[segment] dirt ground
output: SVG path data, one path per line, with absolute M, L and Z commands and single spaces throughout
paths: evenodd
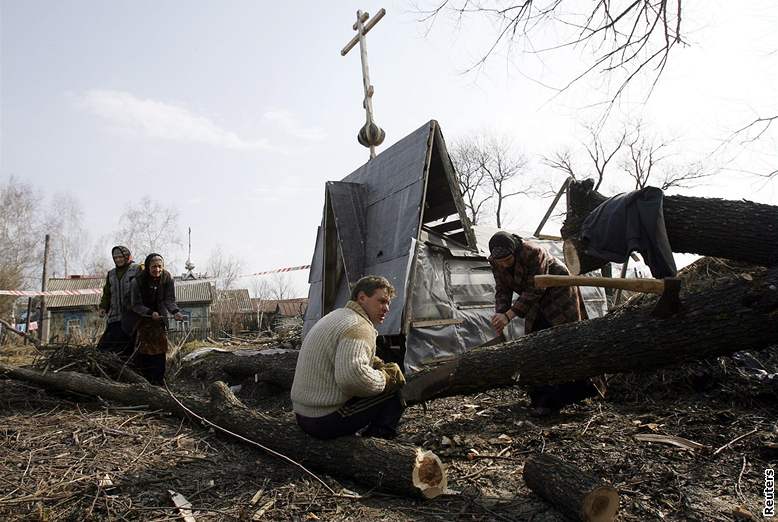
M 533 453 L 551 453 L 616 487 L 620 493 L 620 521 L 674 520 L 695 521 L 762 520 L 766 469 L 778 465 L 778 345 L 753 354 L 744 353 L 653 372 L 609 376 L 607 397 L 576 404 L 549 418 L 531 418 L 526 393 L 519 387 L 496 389 L 479 395 L 452 397 L 409 408 L 404 416 L 399 441 L 434 451 L 446 463 L 451 493 L 428 502 L 371 491 L 345 478 L 316 472 L 335 492 L 345 488 L 360 495 L 356 500 L 336 497 L 298 468 L 190 420 L 182 420 L 166 412 L 111 404 L 89 397 L 50 393 L 36 386 L 0 377 L 0 520 L 184 520 L 172 499 L 177 494 L 188 500 L 196 520 L 442 520 L 566 521 L 560 512 L 527 488 L 521 476 L 525 459 Z M 40 354 L 30 347 L 0 347 L 0 363 L 101 373 L 88 362 L 90 349 Z M 281 415 L 291 411 L 287 392 L 273 394 L 268 386 L 244 387 L 238 395 L 246 404 L 268 414 Z M 748 272 L 747 267 L 706 257 L 684 271 L 684 284 L 693 287 L 720 276 Z M 182 376 L 170 384 L 173 391 L 202 392 L 205 385 Z M 665 436 L 664 441 L 646 441 L 646 436 Z
M 529 416 L 527 395 L 517 387 L 440 400 L 407 409 L 398 439 L 436 452 L 448 466 L 449 486 L 455 493 L 428 502 L 372 492 L 343 478 L 317 473 L 336 490 L 344 487 L 363 495 L 358 501 L 328 496 L 324 488 L 292 466 L 186 420 L 158 411 L 109 404 L 85 397 L 54 394 L 24 383 L 0 378 L 0 518 L 4 520 L 183 520 L 170 498 L 174 491 L 189 500 L 197 520 L 520 520 L 553 521 L 566 519 L 553 507 L 532 493 L 522 481 L 523 461 L 530 453 L 552 453 L 613 484 L 621 494 L 620 521 L 685 520 L 713 521 L 761 519 L 765 469 L 778 463 L 778 376 L 778 347 L 748 357 L 724 358 L 653 373 L 611 376 L 607 400 L 592 400 L 564 409 L 561 414 L 540 420 Z M 290 410 L 286 394 L 268 396 L 245 389 L 241 395 L 246 403 L 271 414 Z M 675 435 L 704 446 L 693 450 L 634 438 L 640 434 Z M 31 348 L 3 349 L 0 362 L 22 362 Z M 177 383 L 191 391 L 193 383 Z

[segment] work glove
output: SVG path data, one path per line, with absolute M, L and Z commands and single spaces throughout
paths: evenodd
M 391 391 L 400 388 L 406 381 L 399 366 L 395 363 L 388 363 L 390 364 L 385 364 L 381 370 L 384 374 L 386 381 L 384 392 Z
M 374 369 L 382 369 L 385 365 L 386 364 L 380 357 L 374 356 L 373 357 L 371 363 L 371 367 Z

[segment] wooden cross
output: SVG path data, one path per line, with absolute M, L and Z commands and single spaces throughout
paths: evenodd
M 385 134 L 374 122 L 373 117 L 372 98 L 374 89 L 370 82 L 367 58 L 366 35 L 381 19 L 387 13 L 382 7 L 375 16 L 368 21 L 369 16 L 368 12 L 357 11 L 357 20 L 352 27 L 358 34 L 340 51 L 343 57 L 359 42 L 365 98 L 362 104 L 366 111 L 366 125 L 360 130 L 359 141 L 370 149 L 370 158 L 375 158 L 375 146 L 380 145 L 383 141 Z

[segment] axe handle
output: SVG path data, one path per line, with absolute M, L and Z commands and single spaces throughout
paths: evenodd
M 620 289 L 639 292 L 659 294 L 663 293 L 665 288 L 664 281 L 660 279 L 632 279 L 597 277 L 571 276 L 551 275 L 538 275 L 534 277 L 534 286 L 537 288 L 560 287 L 579 286 L 589 286 Z

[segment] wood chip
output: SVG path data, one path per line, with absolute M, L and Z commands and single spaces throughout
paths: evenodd
M 689 450 L 701 450 L 707 448 L 705 445 L 680 437 L 668 435 L 652 434 L 638 434 L 634 436 L 636 440 L 647 442 L 650 442 L 667 444 Z
M 172 501 L 178 509 L 180 515 L 185 522 L 197 522 L 191 510 L 192 507 L 190 502 L 182 495 L 172 490 L 168 490 Z

